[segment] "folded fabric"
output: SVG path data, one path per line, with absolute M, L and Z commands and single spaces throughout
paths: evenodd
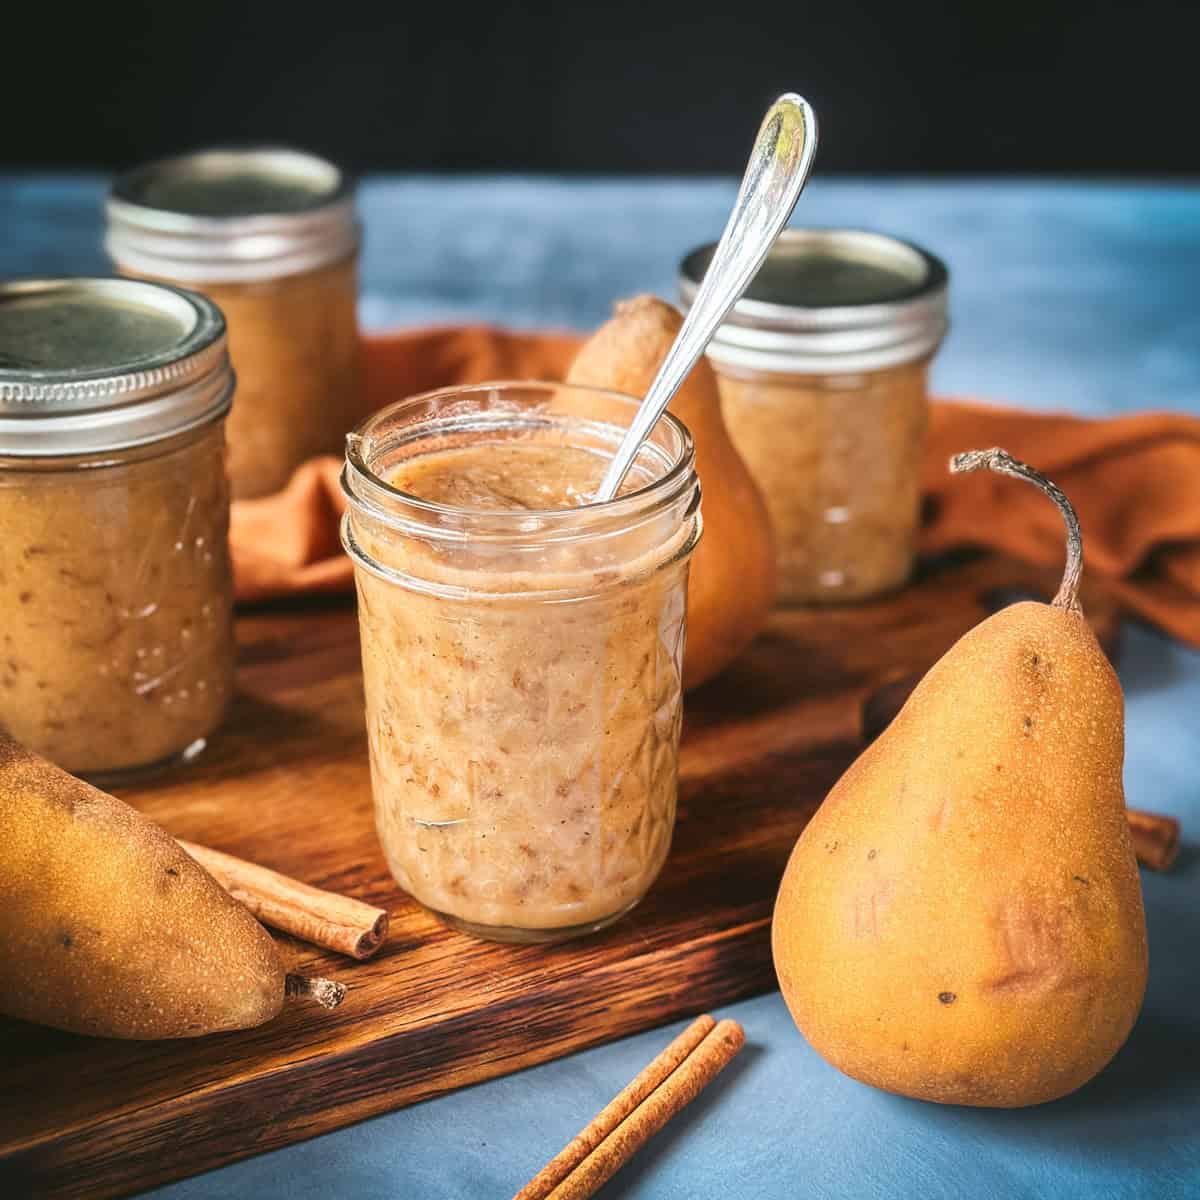
M 1098 421 L 941 399 L 934 404 L 923 480 L 927 501 L 921 548 L 926 555 L 964 546 L 991 548 L 1037 565 L 1054 566 L 1063 560 L 1063 530 L 1057 511 L 1033 489 L 993 475 L 948 476 L 947 460 L 960 450 L 1000 445 L 1053 478 L 1077 506 L 1083 531 L 1087 572 L 1101 576 L 1131 611 L 1191 645 L 1200 645 L 1200 420 L 1182 415 L 1143 414 Z M 284 492 L 233 504 L 230 534 L 238 601 L 259 601 L 304 593 L 344 591 L 352 587 L 351 566 L 339 547 L 338 523 L 345 506 L 338 482 L 341 460 L 328 456 L 301 465 Z M 581 339 L 571 334 L 524 334 L 477 326 L 398 333 L 365 339 L 366 382 L 363 414 L 395 400 L 435 387 L 505 378 L 563 378 Z
M 239 602 L 261 601 L 299 594 L 350 590 L 353 584 L 350 562 L 340 550 L 338 524 L 346 506 L 338 481 L 342 460 L 323 456 L 299 466 L 284 491 L 260 499 L 237 501 L 232 506 L 230 536 L 236 596 Z M 483 325 L 401 332 L 364 338 L 364 391 L 362 412 L 347 413 L 348 429 L 371 412 L 400 399 L 445 386 L 502 379 L 562 379 L 582 341 L 577 334 L 515 333 Z
M 1149 413 L 1106 419 L 1086 419 L 947 401 L 935 402 L 923 481 L 929 504 L 920 544 L 923 554 L 964 546 L 987 547 L 1037 565 L 1055 566 L 1063 562 L 1063 526 L 1057 511 L 1034 489 L 989 473 L 950 477 L 945 470 L 950 456 L 964 449 L 1002 446 L 1054 480 L 1077 508 L 1083 536 L 1086 574 L 1101 578 L 1127 609 L 1179 639 L 1200 647 L 1200 420 L 1184 415 Z

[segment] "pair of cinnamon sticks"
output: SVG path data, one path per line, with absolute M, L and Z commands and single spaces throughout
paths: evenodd
M 699 1017 L 637 1076 L 592 1121 L 515 1196 L 513 1200 L 581 1200 L 594 1194 L 642 1145 L 703 1090 L 744 1046 L 745 1037 L 741 1025 L 728 1019 L 717 1022 L 708 1014 Z

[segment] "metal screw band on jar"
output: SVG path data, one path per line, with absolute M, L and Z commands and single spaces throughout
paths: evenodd
M 289 148 L 215 149 L 153 162 L 121 175 L 114 183 L 106 204 L 108 254 L 127 272 L 166 278 L 188 284 L 261 281 L 309 271 L 354 255 L 361 236 L 354 209 L 353 183 L 339 168 L 319 157 L 290 149 Z
M 225 416 L 232 402 L 234 379 L 225 345 L 225 322 L 217 306 L 202 296 L 165 285 L 123 279 L 71 278 L 23 280 L 0 285 L 0 456 L 45 457 L 115 451 L 167 439 Z
M 939 346 L 948 331 L 947 270 L 942 261 L 917 246 L 886 235 L 861 230 L 793 229 L 783 232 L 766 263 L 710 343 L 708 355 L 719 368 L 802 374 L 825 374 L 875 371 L 926 358 Z M 681 264 L 680 291 L 685 308 L 690 305 L 715 245 L 706 245 L 691 252 Z

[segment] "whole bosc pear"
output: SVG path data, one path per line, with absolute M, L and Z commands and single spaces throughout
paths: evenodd
M 1123 1044 L 1137 1017 L 1147 980 L 1147 946 L 1140 884 L 1122 796 L 1123 702 L 1121 687 L 1075 599 L 1083 554 L 1076 515 L 1055 485 L 999 449 L 956 456 L 951 470 L 991 469 L 1035 483 L 1060 506 L 1068 529 L 1067 568 L 1053 603 L 1017 603 L 991 616 L 962 637 L 928 672 L 889 727 L 844 774 L 800 837 L 787 866 L 776 903 L 772 933 L 774 960 L 784 998 L 800 1030 L 820 1055 L 849 1076 L 891 1092 L 943 1103 L 1011 1107 L 1051 1101 L 1095 1077 Z
M 286 994 L 310 995 L 327 1008 L 336 1004 L 344 991 L 341 985 L 287 974 L 277 947 L 261 925 L 162 829 L 121 801 L 72 776 L 26 749 L 0 730 L 0 1013 L 78 1033 L 133 1039 L 189 1037 L 258 1025 L 279 1013 Z
M 769 516 L 761 492 L 732 442 L 723 419 L 716 376 L 703 356 L 670 402 L 669 410 L 689 428 L 695 443 L 695 466 L 703 490 L 702 513 L 705 530 L 691 562 L 688 591 L 688 619 L 682 683 L 688 690 L 715 676 L 755 638 L 767 619 L 776 595 L 775 552 Z M 682 326 L 682 315 L 671 305 L 653 295 L 641 295 L 617 304 L 615 314 L 581 348 L 568 374 L 568 383 L 610 389 L 642 399 Z

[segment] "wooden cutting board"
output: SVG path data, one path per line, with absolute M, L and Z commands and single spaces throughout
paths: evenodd
M 350 989 L 343 1005 L 332 1014 L 298 1004 L 261 1029 L 191 1041 L 140 1043 L 87 1039 L 0 1019 L 0 1196 L 120 1195 L 328 1131 L 345 1124 L 775 987 L 768 944 L 771 903 L 788 854 L 804 823 L 867 738 L 885 725 L 921 673 L 961 634 L 1013 589 L 1049 596 L 1058 581 L 1019 565 L 991 558 L 945 562 L 895 597 L 849 609 L 780 611 L 742 661 L 687 700 L 677 828 L 670 860 L 646 900 L 612 930 L 589 939 L 552 948 L 492 945 L 449 931 L 408 900 L 389 877 L 375 839 L 371 811 L 355 618 L 348 604 L 244 615 L 239 619 L 239 692 L 227 727 L 194 767 L 123 796 L 172 832 L 386 908 L 392 915 L 390 940 L 375 959 L 361 964 L 290 942 L 300 970 L 336 977 Z M 1104 593 L 1093 589 L 1083 605 L 1108 646 L 1114 646 L 1120 614 Z

